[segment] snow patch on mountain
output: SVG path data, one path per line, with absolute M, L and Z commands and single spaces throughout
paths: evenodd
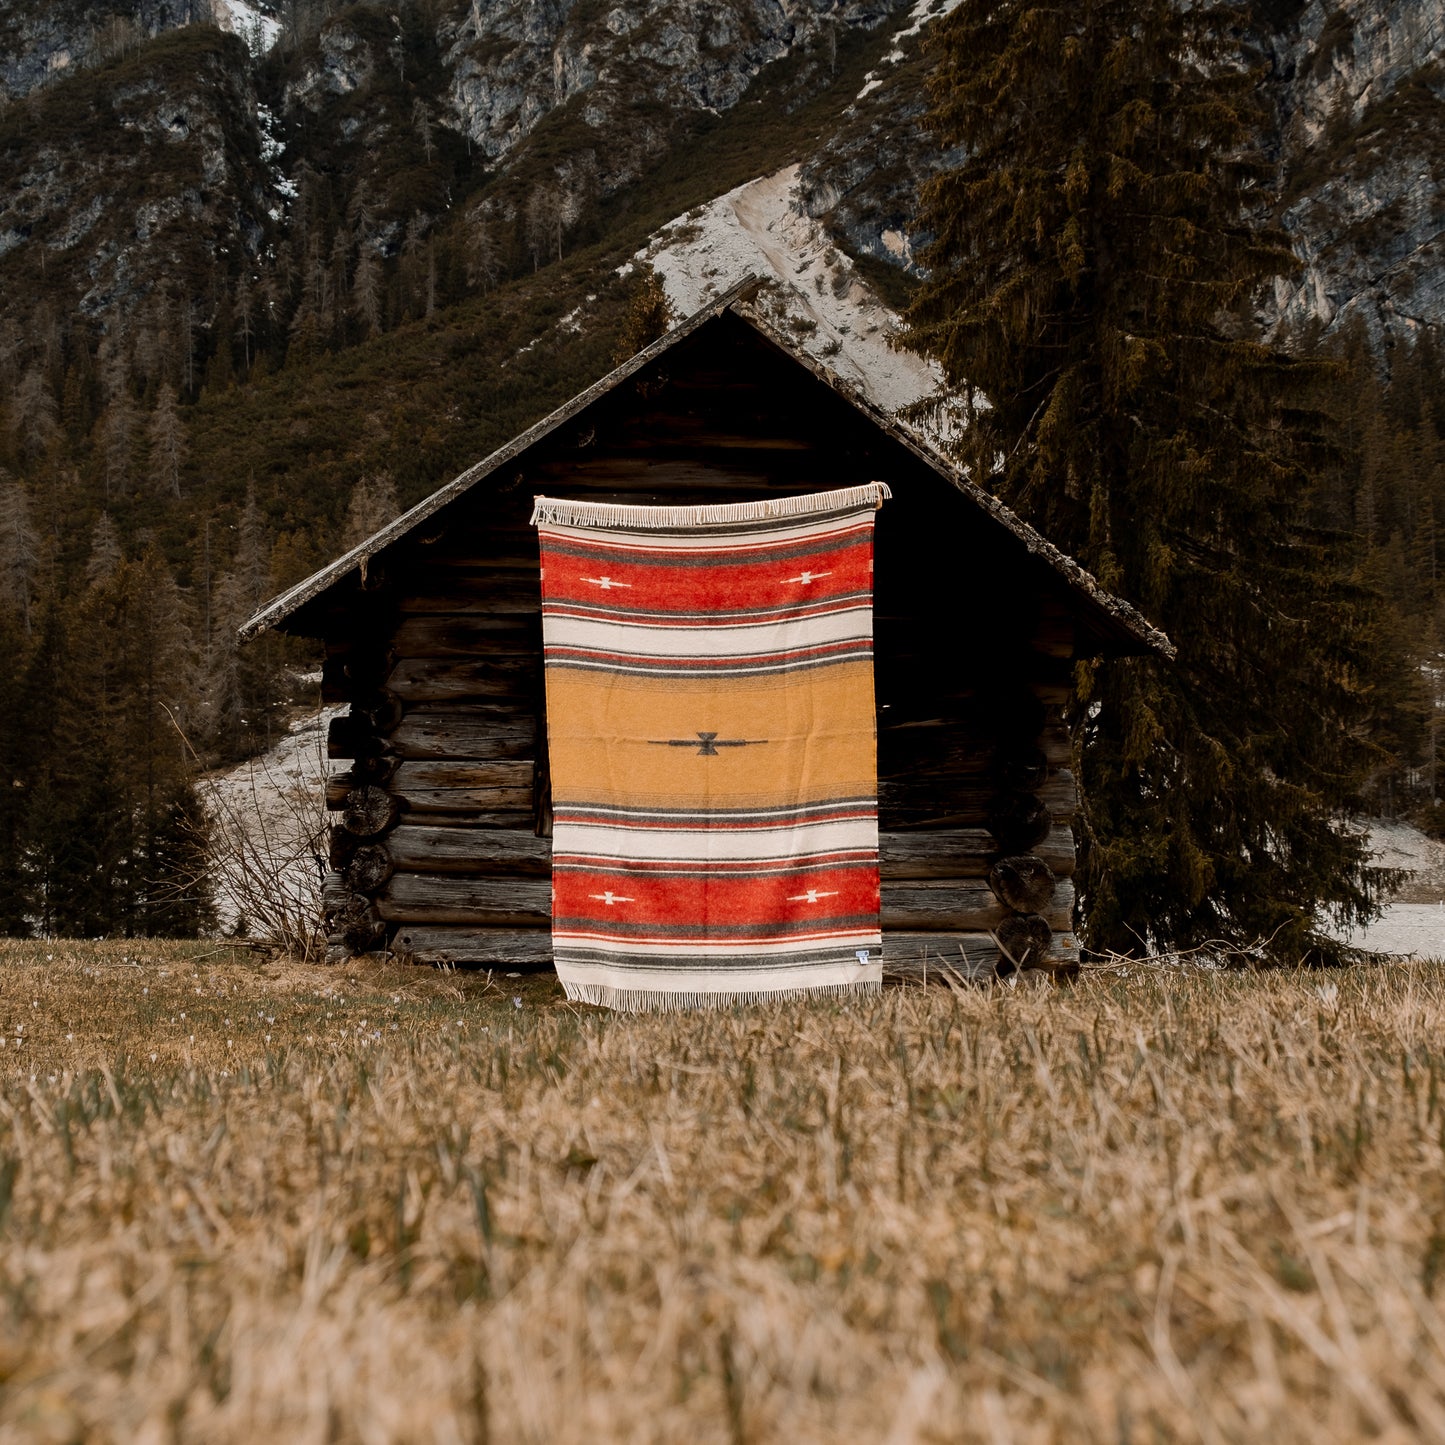
M 678 314 L 688 315 L 751 274 L 779 283 L 770 300 L 776 325 L 793 335 L 803 348 L 889 413 L 943 392 L 943 376 L 936 364 L 889 344 L 899 320 L 858 276 L 848 256 L 837 250 L 817 221 L 803 213 L 795 192 L 799 167 L 794 165 L 743 185 L 675 219 L 657 233 L 635 259 L 652 264 Z
M 907 57 L 901 42 L 919 35 L 926 24 L 944 18 L 956 8 L 962 0 L 918 0 L 909 13 L 910 24 L 893 35 L 890 49 L 883 57 L 883 65 L 895 65 Z M 855 99 L 861 100 L 884 84 L 881 66 L 868 73 Z
M 253 57 L 260 57 L 273 47 L 281 31 L 280 22 L 244 0 L 215 0 L 213 11 L 215 22 L 221 29 L 237 35 L 245 43 Z

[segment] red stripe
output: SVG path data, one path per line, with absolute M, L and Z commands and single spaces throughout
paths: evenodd
M 678 566 L 648 565 L 646 561 L 601 551 L 590 560 L 542 548 L 542 598 L 544 609 L 582 603 L 605 611 L 607 599 L 614 597 L 621 606 L 652 611 L 692 613 L 765 607 L 782 608 L 872 588 L 872 535 L 836 551 L 823 551 L 785 558 L 739 560 L 723 556 L 715 566 Z
M 794 922 L 827 928 L 831 921 L 876 912 L 879 907 L 879 876 L 876 868 L 815 868 L 798 874 L 746 879 L 727 877 L 675 878 L 647 878 L 624 869 L 606 869 L 600 866 L 595 871 L 554 873 L 553 916 L 568 921 L 568 927 L 584 926 L 587 920 L 645 928 L 649 924 L 747 927 Z

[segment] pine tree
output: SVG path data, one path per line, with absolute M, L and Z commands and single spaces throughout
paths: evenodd
M 208 739 L 227 757 L 235 758 L 270 744 L 279 706 L 278 682 L 280 639 L 268 635 L 241 649 L 236 631 L 272 594 L 267 528 L 253 494 L 249 493 L 236 530 L 236 544 L 231 565 L 213 589 L 203 708 Z
M 97 586 L 109 580 L 124 560 L 124 554 L 119 535 L 109 514 L 102 512 L 92 531 L 89 557 L 86 564 L 85 575 L 87 586 Z
M 1244 7 L 1155 0 L 1079 0 L 1065 7 L 1022 0 L 966 0 L 935 29 L 930 124 L 939 145 L 963 155 L 925 189 L 920 224 L 935 237 L 922 256 L 929 273 L 908 313 L 908 344 L 934 355 L 971 405 L 960 458 L 975 475 L 1171 633 L 1180 650 L 1175 664 L 1131 659 L 1079 670 L 1077 732 L 1082 789 L 1081 894 L 1090 945 L 1115 950 L 1263 939 L 1277 959 L 1332 955 L 1316 924 L 1321 907 L 1348 919 L 1370 915 L 1377 883 L 1360 836 L 1347 825 L 1371 756 L 1360 739 L 1370 704 L 1360 598 L 1338 581 L 1346 563 L 1341 542 L 1308 527 L 1322 421 L 1307 404 L 1319 367 L 1295 362 L 1256 339 L 1247 309 L 1260 287 L 1295 264 L 1281 237 L 1263 225 L 1265 165 L 1252 148 L 1260 131 Z
M 187 444 L 179 412 L 175 388 L 168 381 L 160 386 L 148 430 L 150 479 L 155 490 L 177 498 L 181 495 L 180 474 L 186 458 Z
M 353 311 L 364 327 L 366 337 L 375 336 L 381 332 L 380 266 L 373 250 L 366 244 L 360 248 L 352 282 Z
M 652 267 L 644 263 L 638 269 L 622 328 L 614 345 L 612 357 L 613 365 L 620 365 L 664 335 L 673 323 L 674 314 L 663 283 Z
M 10 427 L 17 447 L 24 456 L 36 456 L 45 452 L 59 435 L 58 404 L 41 366 L 33 365 L 24 373 L 10 403 Z
M 25 636 L 30 633 L 41 558 L 40 538 L 32 520 L 29 500 L 25 488 L 0 467 L 0 611 L 10 611 Z
M 0 608 L 0 695 L 9 700 L 0 710 L 0 936 L 21 937 L 29 934 L 34 910 L 24 857 L 28 815 L 27 775 L 33 763 L 29 753 L 28 718 L 22 707 L 24 700 L 21 684 L 25 671 L 24 639 L 13 615 Z
M 500 257 L 490 218 L 484 205 L 478 203 L 466 215 L 465 243 L 467 284 L 487 292 L 496 281 L 500 268 Z
M 107 379 L 109 399 L 99 423 L 105 498 L 126 497 L 130 490 L 135 437 L 138 429 L 138 415 L 123 368 L 116 366 Z
M 388 473 L 364 477 L 354 485 L 349 501 L 340 545 L 341 551 L 348 551 L 363 541 L 401 514 L 394 481 Z

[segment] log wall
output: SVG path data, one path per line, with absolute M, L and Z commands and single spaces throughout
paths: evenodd
M 660 397 L 631 392 L 614 417 L 543 446 L 502 488 L 485 491 L 371 565 L 365 585 L 328 618 L 323 696 L 351 706 L 331 727 L 328 754 L 351 764 L 330 781 L 327 804 L 335 813 L 326 901 L 330 940 L 337 955 L 383 946 L 416 959 L 529 968 L 550 964 L 550 852 L 537 543 L 527 519 L 533 492 L 677 505 L 819 490 L 883 478 L 895 491 L 878 516 L 875 623 L 884 971 L 910 977 L 950 967 L 969 974 L 1071 966 L 1075 793 L 1064 713 L 1075 641 L 1067 602 L 1020 550 L 1012 554 L 934 473 L 883 447 L 854 414 L 831 420 L 789 407 L 784 376 L 759 375 L 746 387 L 726 365 L 679 367 Z

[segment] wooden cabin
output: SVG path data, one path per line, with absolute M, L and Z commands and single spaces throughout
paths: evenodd
M 550 965 L 550 821 L 536 533 L 528 523 L 534 494 L 649 504 L 722 502 L 825 490 L 884 480 L 894 493 L 876 518 L 875 646 L 884 972 L 912 976 L 945 963 L 970 973 L 1071 962 L 1076 791 L 1065 712 L 1075 658 L 1174 651 L 1165 637 L 925 444 L 764 322 L 741 286 L 716 300 L 610 375 L 257 614 L 242 636 L 272 628 L 324 641 L 323 700 L 350 706 L 330 727 L 329 755 L 351 763 L 328 783 L 328 805 L 336 814 L 324 908 L 334 954 L 386 948 L 411 959 L 526 968 Z

